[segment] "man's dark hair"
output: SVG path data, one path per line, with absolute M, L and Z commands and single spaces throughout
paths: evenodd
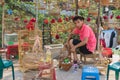
M 73 18 L 73 22 L 79 20 L 84 21 L 84 17 L 80 16 L 76 16 Z

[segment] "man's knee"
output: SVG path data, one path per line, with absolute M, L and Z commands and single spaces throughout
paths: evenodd
M 69 42 L 69 44 L 73 44 L 73 40 L 72 38 Z

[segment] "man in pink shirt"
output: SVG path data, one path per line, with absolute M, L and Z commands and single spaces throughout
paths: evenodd
M 71 51 L 75 53 L 73 53 L 74 59 L 75 61 L 79 60 L 77 58 L 77 53 L 76 55 L 75 51 L 78 47 L 81 53 L 82 52 L 84 54 L 92 54 L 96 48 L 96 39 L 95 35 L 93 31 L 89 26 L 84 23 L 84 18 L 80 16 L 75 16 L 73 19 L 73 21 L 75 25 L 75 27 L 71 34 L 70 33 L 69 37 L 67 41 L 67 44 L 70 48 Z M 73 35 L 74 34 L 79 35 L 79 39 L 71 39 L 71 35 Z

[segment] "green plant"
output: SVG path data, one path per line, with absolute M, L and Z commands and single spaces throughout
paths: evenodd
M 120 15 L 120 10 L 116 9 L 118 10 L 112 10 L 112 11 L 116 17 L 117 16 Z
M 85 18 L 88 16 L 88 10 L 86 9 L 80 9 L 79 11 L 79 15 Z

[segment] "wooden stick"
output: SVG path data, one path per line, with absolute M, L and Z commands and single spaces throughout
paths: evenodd
M 78 0 L 75 0 L 76 6 L 76 10 L 75 14 L 77 17 L 78 13 Z
M 101 8 L 100 3 L 101 0 L 99 0 L 98 9 L 98 20 L 97 27 L 98 25 L 97 30 L 97 50 L 99 50 L 99 39 L 100 29 L 99 31 L 100 23 L 100 6 Z

